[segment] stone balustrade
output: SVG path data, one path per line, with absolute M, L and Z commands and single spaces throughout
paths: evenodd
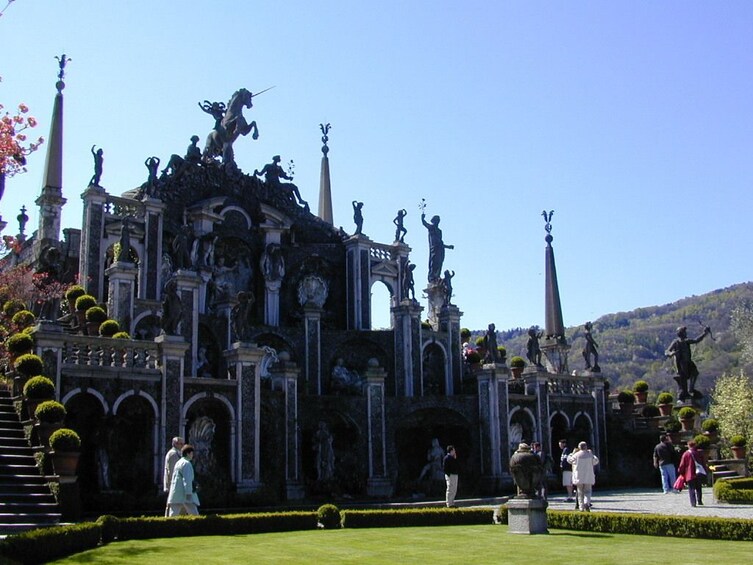
M 158 370 L 158 349 L 156 343 L 98 337 L 76 336 L 71 336 L 63 341 L 62 348 L 62 363 L 69 366 L 106 368 L 111 367 L 122 369 L 147 369 Z

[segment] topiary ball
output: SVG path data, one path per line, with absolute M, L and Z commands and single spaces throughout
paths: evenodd
M 43 373 L 44 366 L 41 357 L 35 354 L 28 353 L 20 356 L 15 360 L 14 365 L 15 370 L 24 376 L 29 377 Z
M 26 398 L 33 400 L 53 399 L 55 392 L 55 386 L 52 380 L 42 375 L 38 375 L 29 379 L 25 384 L 23 389 L 23 393 Z
M 106 337 L 111 337 L 120 331 L 120 325 L 116 320 L 108 319 L 101 323 L 99 327 L 99 332 L 101 336 Z
M 34 344 L 34 339 L 29 334 L 22 332 L 11 335 L 5 340 L 5 347 L 11 355 L 16 356 L 31 352 Z
M 36 408 L 35 417 L 40 423 L 62 423 L 65 419 L 67 412 L 64 406 L 59 402 L 52 400 L 44 401 Z
M 61 428 L 50 435 L 49 443 L 51 448 L 55 451 L 64 452 L 79 451 L 81 446 L 81 441 L 79 435 L 73 430 L 66 428 Z
M 34 315 L 31 311 L 27 310 L 20 310 L 14 314 L 11 320 L 13 324 L 20 328 L 25 328 L 32 325 L 36 319 Z
M 319 507 L 317 511 L 317 522 L 325 529 L 333 529 L 340 528 L 341 524 L 341 514 L 339 509 L 333 504 L 326 504 Z

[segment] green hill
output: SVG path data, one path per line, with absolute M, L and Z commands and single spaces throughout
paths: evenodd
M 675 394 L 677 387 L 673 380 L 674 368 L 672 361 L 664 356 L 664 351 L 675 337 L 677 327 L 684 325 L 688 327 L 688 335 L 693 338 L 701 334 L 705 325 L 711 326 L 714 340 L 708 338 L 693 347 L 693 358 L 699 369 L 698 390 L 708 392 L 712 389 L 715 379 L 723 373 L 738 372 L 742 367 L 748 374 L 753 373 L 753 365 L 745 365 L 741 358 L 741 349 L 730 329 L 731 311 L 742 302 L 753 302 L 753 283 L 743 283 L 698 296 L 688 297 L 666 305 L 641 308 L 633 311 L 605 315 L 593 321 L 593 336 L 599 346 L 599 362 L 603 374 L 610 382 L 611 390 L 630 388 L 635 381 L 641 379 L 649 381 L 651 394 L 667 389 Z M 569 357 L 570 370 L 582 370 L 585 364 L 581 353 L 585 343 L 583 326 L 567 328 L 566 336 L 572 347 Z M 514 355 L 525 356 L 527 327 L 499 332 L 498 343 L 506 345 L 509 358 Z M 480 335 L 484 332 L 473 332 Z

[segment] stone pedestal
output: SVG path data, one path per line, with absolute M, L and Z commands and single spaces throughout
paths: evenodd
M 546 512 L 548 505 L 547 501 L 538 498 L 532 499 L 522 499 L 514 498 L 507 503 L 508 513 L 508 529 L 509 533 L 520 534 L 548 534 Z

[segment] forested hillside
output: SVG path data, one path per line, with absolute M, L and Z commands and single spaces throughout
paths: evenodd
M 664 356 L 665 350 L 675 337 L 677 326 L 687 325 L 689 337 L 698 337 L 706 325 L 711 327 L 714 339 L 707 338 L 699 344 L 692 346 L 694 359 L 701 373 L 696 387 L 703 392 L 710 391 L 717 376 L 725 373 L 738 372 L 741 367 L 748 373 L 753 373 L 753 366 L 742 366 L 741 349 L 730 329 L 730 316 L 733 309 L 742 302 L 753 302 L 753 283 L 744 283 L 698 296 L 689 297 L 666 305 L 641 308 L 633 311 L 605 315 L 593 321 L 593 336 L 599 346 L 601 372 L 610 380 L 612 390 L 630 388 L 638 378 L 648 381 L 653 393 L 663 390 L 676 391 L 676 385 L 672 379 L 674 372 L 673 361 Z M 514 355 L 525 357 L 527 327 L 499 332 L 498 342 L 506 346 L 509 358 Z M 570 370 L 582 370 L 585 365 L 581 353 L 585 344 L 583 327 L 573 327 L 566 330 L 567 338 L 572 347 L 569 358 Z M 484 332 L 473 332 L 480 335 Z

